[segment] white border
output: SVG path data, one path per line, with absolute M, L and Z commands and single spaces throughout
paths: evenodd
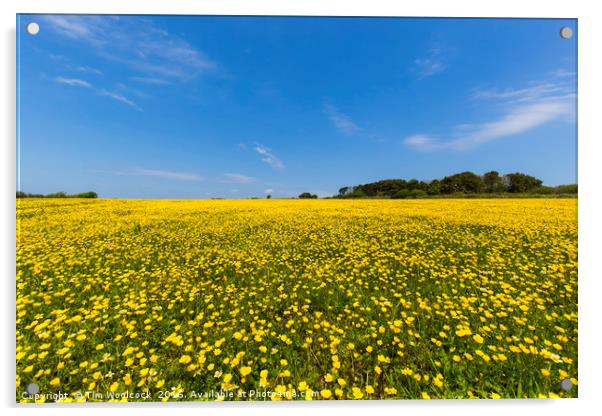
M 602 37 L 602 20 L 595 10 L 594 1 L 553 1 L 531 2 L 523 0 L 486 1 L 464 0 L 425 0 L 395 3 L 382 0 L 206 0 L 202 1 L 186 0 L 4 0 L 0 3 L 2 24 L 1 85 L 2 97 L 0 101 L 3 135 L 1 153 L 2 157 L 1 249 L 0 256 L 3 283 L 2 356 L 3 371 L 0 375 L 0 395 L 7 414 L 79 415 L 87 409 L 102 414 L 104 405 L 70 406 L 19 407 L 14 404 L 14 363 L 15 323 L 14 301 L 15 207 L 13 197 L 15 189 L 15 13 L 80 13 L 270 15 L 409 16 L 470 17 L 559 17 L 579 19 L 579 237 L 579 399 L 565 400 L 449 401 L 406 401 L 402 402 L 318 403 L 196 405 L 191 403 L 179 405 L 144 404 L 112 406 L 110 412 L 115 415 L 142 413 L 150 415 L 173 411 L 191 414 L 260 414 L 264 415 L 326 413 L 362 414 L 371 411 L 388 414 L 440 414 L 449 412 L 480 415 L 492 415 L 525 412 L 550 415 L 589 414 L 597 406 L 602 374 L 602 359 L 599 352 L 602 338 L 600 327 L 602 286 L 600 273 L 594 261 L 602 248 L 600 236 L 602 230 L 600 218 L 602 186 L 600 142 L 602 138 L 599 103 L 602 68 L 600 57 Z

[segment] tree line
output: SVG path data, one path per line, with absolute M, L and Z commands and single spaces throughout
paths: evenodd
M 541 179 L 519 172 L 501 175 L 496 171 L 491 171 L 481 175 L 466 171 L 430 181 L 419 181 L 415 179 L 389 179 L 350 187 L 346 186 L 341 188 L 335 198 L 353 198 L 374 197 L 397 198 L 412 198 L 443 195 L 467 195 L 490 194 L 532 194 L 543 195 L 566 194 L 578 194 L 578 188 L 577 184 L 563 185 L 554 187 L 544 186 Z
M 43 195 L 45 194 L 37 194 L 27 193 L 20 191 L 16 191 L 16 198 L 96 198 L 98 197 L 97 193 L 92 191 L 74 194 L 67 194 L 64 192 L 59 192 Z

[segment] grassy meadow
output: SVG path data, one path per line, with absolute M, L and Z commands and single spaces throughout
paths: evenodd
M 391 200 L 143 200 L 25 199 L 17 201 L 16 401 L 33 401 L 21 395 L 27 384 L 35 381 L 41 392 L 63 392 L 60 401 L 366 399 L 517 398 L 577 397 L 577 199 L 509 199 Z M 565 392 L 559 387 L 562 379 L 570 379 L 575 387 Z

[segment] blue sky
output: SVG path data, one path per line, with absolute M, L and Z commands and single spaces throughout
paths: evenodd
M 340 187 L 389 178 L 428 180 L 467 170 L 480 174 L 492 169 L 504 173 L 519 171 L 539 177 L 548 185 L 576 183 L 576 20 L 488 19 L 123 16 L 21 15 L 18 22 L 18 112 L 18 189 L 33 193 L 97 191 L 101 197 L 148 198 L 236 198 L 257 196 L 290 197 L 307 190 L 322 196 L 335 194 Z M 39 22 L 41 32 L 33 37 L 23 29 L 31 21 Z M 575 35 L 569 41 L 558 36 L 561 26 L 571 26 Z

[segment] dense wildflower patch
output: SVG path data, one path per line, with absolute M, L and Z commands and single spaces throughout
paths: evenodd
M 61 401 L 140 400 L 212 400 L 365 399 L 575 397 L 577 393 L 577 204 L 575 199 L 415 200 L 229 200 L 218 201 L 72 200 L 31 200 L 17 202 L 16 384 L 18 401 L 53 400 L 22 395 L 26 385 L 35 381 L 41 392 L 62 392 Z M 562 379 L 570 379 L 575 387 L 565 392 L 559 387 Z

